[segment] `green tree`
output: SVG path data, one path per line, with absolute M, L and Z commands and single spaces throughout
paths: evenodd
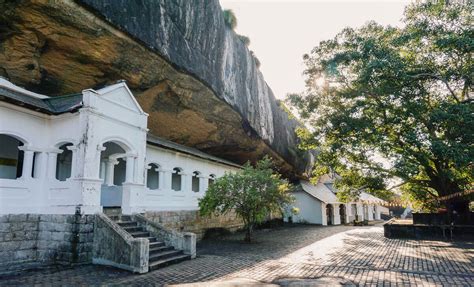
M 242 169 L 234 173 L 227 173 L 223 176 L 217 179 L 208 189 L 205 195 L 199 202 L 200 214 L 204 216 L 215 215 L 222 215 L 233 210 L 243 221 L 246 229 L 245 241 L 250 242 L 252 237 L 253 230 L 256 225 L 266 219 L 271 213 L 276 212 L 283 213 L 284 208 L 294 200 L 290 192 L 290 185 L 286 180 L 282 179 L 280 175 L 272 170 L 272 162 L 267 156 L 264 159 L 258 162 L 254 168 L 248 163 L 244 165 Z
M 318 148 L 320 152 L 316 162 L 315 174 L 320 175 L 331 170 L 336 171 L 341 177 L 335 184 L 342 191 L 341 196 L 346 199 L 357 197 L 360 191 L 364 190 L 383 197 L 388 196 L 387 190 L 397 187 L 426 208 L 434 209 L 438 198 L 472 189 L 474 180 L 474 102 L 472 92 L 474 67 L 472 57 L 474 42 L 474 31 L 472 27 L 473 6 L 464 4 L 445 4 L 442 0 L 434 4 L 428 1 L 409 5 L 404 12 L 404 28 L 384 27 L 372 22 L 358 29 L 346 28 L 333 39 L 321 42 L 310 54 L 304 56 L 307 89 L 305 93 L 288 95 L 288 100 L 311 127 L 310 131 L 299 130 L 306 148 Z M 472 195 L 440 202 L 450 210 L 466 211 Z
M 222 11 L 225 24 L 230 28 L 233 30 L 237 27 L 237 18 L 234 13 L 231 9 L 226 9 Z

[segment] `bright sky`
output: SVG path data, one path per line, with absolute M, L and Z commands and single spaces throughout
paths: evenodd
M 332 38 L 345 27 L 359 27 L 368 21 L 373 20 L 384 25 L 400 26 L 404 8 L 410 1 L 404 0 L 345 1 L 337 0 L 330 1 L 312 0 L 219 0 L 223 9 L 232 9 L 236 15 L 238 22 L 236 32 L 249 37 L 251 41 L 250 49 L 254 51 L 261 63 L 261 70 L 267 82 L 274 92 L 277 98 L 283 99 L 287 93 L 304 91 L 304 79 L 302 75 L 304 68 L 302 57 L 304 53 L 309 53 L 320 41 Z

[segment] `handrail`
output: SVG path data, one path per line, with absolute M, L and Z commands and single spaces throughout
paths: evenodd
M 112 220 L 102 213 L 98 213 L 95 218 L 94 233 L 93 263 L 96 264 L 112 266 L 138 273 L 144 273 L 148 272 L 149 246 L 149 241 L 145 238 L 135 238 L 128 233 Z

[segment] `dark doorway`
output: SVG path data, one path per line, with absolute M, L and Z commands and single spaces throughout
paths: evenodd
M 346 209 L 344 204 L 340 204 L 339 207 L 340 220 L 341 224 L 345 224 L 347 223 L 346 220 Z
M 326 207 L 327 224 L 328 225 L 333 225 L 333 206 L 331 204 L 327 204 Z

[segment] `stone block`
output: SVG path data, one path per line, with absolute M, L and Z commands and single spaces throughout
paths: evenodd
M 19 250 L 14 252 L 14 257 L 15 261 L 26 260 L 32 260 L 36 258 L 36 251 L 32 250 Z
M 24 250 L 29 249 L 33 250 L 36 246 L 37 245 L 37 241 L 35 240 L 28 240 L 26 241 L 20 241 L 19 244 L 19 249 Z
M 14 253 L 13 251 L 9 251 L 1 249 L 0 250 L 0 261 L 2 264 L 10 262 L 12 262 L 16 259 L 14 257 Z
M 38 235 L 38 231 L 24 231 L 23 238 L 23 240 L 37 240 Z
M 50 214 L 41 214 L 40 217 L 40 221 L 47 222 L 51 222 L 52 220 L 52 215 Z
M 79 232 L 84 233 L 94 232 L 93 231 L 93 224 L 91 223 L 87 223 L 89 224 L 81 224 L 79 228 Z
M 67 221 L 67 215 L 55 214 L 53 215 L 51 215 L 51 222 L 58 223 L 66 223 Z
M 38 222 L 40 219 L 40 215 L 38 214 L 28 214 L 27 217 L 27 221 L 30 222 Z
M 64 239 L 64 232 L 58 231 L 53 231 L 55 232 L 51 232 L 51 240 L 54 241 L 61 241 L 61 243 Z
M 54 231 L 55 226 L 54 223 L 46 221 L 40 221 L 38 225 L 38 230 L 41 231 Z
M 27 214 L 10 214 L 9 217 L 9 222 L 23 222 L 27 221 Z
M 81 253 L 79 254 L 77 259 L 78 263 L 87 263 L 92 261 L 92 252 L 84 252 L 86 253 Z
M 40 231 L 38 234 L 38 239 L 41 240 L 47 241 L 51 240 L 51 231 Z
M 38 223 L 36 222 L 27 222 L 23 223 L 23 230 L 28 231 L 34 231 L 38 230 Z
M 63 240 L 66 242 L 72 242 L 75 236 L 78 236 L 74 233 L 70 232 L 64 232 L 63 235 Z
M 0 232 L 8 232 L 10 231 L 10 227 L 11 227 L 10 223 L 4 222 L 5 223 L 0 223 Z
M 20 249 L 21 241 L 9 241 L 7 242 L 0 242 L 0 250 L 3 251 L 15 251 Z

